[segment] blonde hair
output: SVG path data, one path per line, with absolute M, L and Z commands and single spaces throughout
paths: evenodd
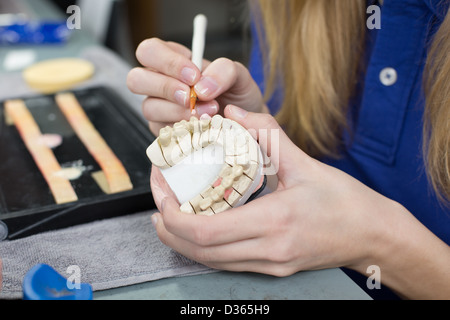
M 283 81 L 283 104 L 276 117 L 292 140 L 307 153 L 315 157 L 325 156 L 337 157 L 343 131 L 349 129 L 347 116 L 349 101 L 352 97 L 359 79 L 359 72 L 364 70 L 363 61 L 367 6 L 365 1 L 355 0 L 255 0 L 250 2 L 255 21 L 260 24 L 257 29 L 261 44 L 267 46 L 262 49 L 265 64 L 266 98 L 270 97 L 276 88 L 277 81 Z M 428 60 L 425 81 L 427 99 L 424 126 L 424 152 L 428 175 L 433 186 L 442 199 L 450 199 L 450 54 L 450 13 L 435 36 Z
M 424 116 L 424 123 L 423 132 L 424 142 L 423 146 L 428 176 L 440 199 L 449 202 L 450 198 L 450 10 L 443 23 L 434 38 L 427 61 L 424 80 L 425 84 L 426 106 Z

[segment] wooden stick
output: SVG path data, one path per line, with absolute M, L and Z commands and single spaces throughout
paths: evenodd
M 196 114 L 195 105 L 196 107 L 197 98 L 196 91 L 195 93 L 194 87 L 191 87 L 190 94 L 190 106 L 191 114 L 194 115 Z
M 131 190 L 133 187 L 128 174 L 122 163 L 113 152 L 91 122 L 74 95 L 70 93 L 56 94 L 56 101 L 59 107 L 74 130 L 79 138 L 102 169 L 108 184 L 108 193 L 116 193 Z
M 194 18 L 193 27 L 192 53 L 192 62 L 197 66 L 200 71 L 202 71 L 203 58 L 205 45 L 205 41 L 207 25 L 207 18 L 203 14 L 199 14 Z M 196 114 L 195 108 L 197 96 L 193 86 L 190 92 L 190 106 L 191 114 Z
M 5 111 L 7 115 L 19 132 L 26 146 L 47 183 L 57 204 L 72 202 L 79 200 L 69 180 L 58 174 L 61 170 L 61 167 L 54 155 L 53 151 L 42 141 L 42 134 L 37 124 L 25 104 L 22 100 L 11 100 L 5 102 Z

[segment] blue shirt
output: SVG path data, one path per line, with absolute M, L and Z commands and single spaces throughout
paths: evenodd
M 351 116 L 354 136 L 350 139 L 346 133 L 344 139 L 346 143 L 338 160 L 321 159 L 325 162 L 348 173 L 376 191 L 402 204 L 431 231 L 448 244 L 450 244 L 450 210 L 440 203 L 427 179 L 422 153 L 422 137 L 424 102 L 422 82 L 424 67 L 427 56 L 427 46 L 445 17 L 448 7 L 438 0 L 386 0 L 381 8 L 381 30 L 368 30 L 368 39 L 366 48 L 368 64 L 357 100 L 351 102 Z M 263 78 L 259 48 L 255 38 L 255 44 L 251 58 L 250 69 L 254 78 L 263 90 Z M 270 110 L 275 114 L 281 103 L 279 93 L 276 93 L 269 103 Z

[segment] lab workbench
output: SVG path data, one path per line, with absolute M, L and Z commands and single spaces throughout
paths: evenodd
M 264 300 L 269 299 L 360 299 L 365 300 L 371 298 L 339 268 L 325 270 L 300 272 L 288 277 L 282 278 L 250 273 L 216 272 L 192 276 L 174 277 L 101 291 L 94 292 L 94 299 L 104 300 L 111 299 L 186 299 L 193 300 L 200 299 L 235 300 L 260 299 Z M 32 50 L 36 61 L 44 60 L 49 58 L 78 56 L 82 49 L 96 43 L 91 37 L 78 31 L 66 45 L 40 46 L 0 47 L 0 72 L 5 74 L 7 66 L 4 62 L 12 51 L 19 52 L 23 50 Z M 55 10 L 44 0 L 31 1 L 36 9 L 42 12 Z

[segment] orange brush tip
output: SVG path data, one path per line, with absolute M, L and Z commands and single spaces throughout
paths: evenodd
M 194 88 L 191 88 L 190 95 L 190 109 L 192 114 L 196 113 L 195 112 L 195 107 L 197 100 L 197 96 L 195 92 Z

